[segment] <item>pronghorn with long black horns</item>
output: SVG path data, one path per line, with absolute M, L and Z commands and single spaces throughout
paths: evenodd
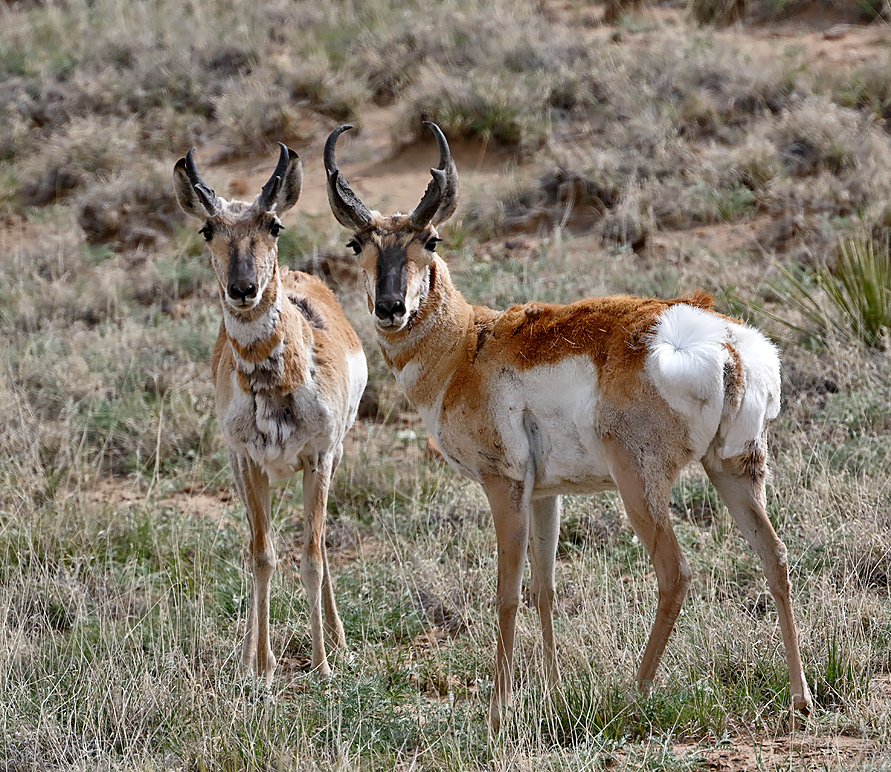
M 244 663 L 270 684 L 276 662 L 269 642 L 269 585 L 277 562 L 270 521 L 270 482 L 284 480 L 302 469 L 305 530 L 300 572 L 309 602 L 313 668 L 323 675 L 330 673 L 324 642 L 324 631 L 333 647 L 345 646 L 344 629 L 337 612 L 325 549 L 325 520 L 330 479 L 341 457 L 344 437 L 354 421 L 367 378 L 366 361 L 358 337 L 345 318 L 335 296 L 318 278 L 278 266 L 277 238 L 283 227 L 279 217 L 297 202 L 302 186 L 302 165 L 296 153 L 280 143 L 280 159 L 271 177 L 252 203 L 221 199 L 201 180 L 193 160 L 194 149 L 174 165 L 174 184 L 177 198 L 185 213 L 205 221 L 201 231 L 208 244 L 224 313 L 212 358 L 218 420 L 228 447 L 236 488 L 245 506 L 251 534 L 249 548 L 253 582 L 243 654 Z
M 703 294 L 668 301 L 622 296 L 586 299 L 565 306 L 531 303 L 498 311 L 468 304 L 452 284 L 445 261 L 435 253 L 439 225 L 451 216 L 457 205 L 458 179 L 445 136 L 435 124 L 427 123 L 439 142 L 440 162 L 419 205 L 409 215 L 384 216 L 367 208 L 352 191 L 335 163 L 335 145 L 346 125 L 330 134 L 324 151 L 329 201 L 337 221 L 354 232 L 349 245 L 358 256 L 373 321 L 386 362 L 453 468 L 482 484 L 493 514 L 498 550 L 497 606 L 499 627 L 490 724 L 497 729 L 511 700 L 515 625 L 527 545 L 532 568 L 531 597 L 540 617 L 547 673 L 552 684 L 559 680 L 553 630 L 556 555 L 561 494 L 584 494 L 618 488 L 633 528 L 654 562 L 659 594 L 656 617 L 636 676 L 645 691 L 651 684 L 691 580 L 691 571 L 680 550 L 668 515 L 671 483 L 688 462 L 699 459 L 745 537 L 760 557 L 778 609 L 790 677 L 793 708 L 807 713 L 811 698 L 802 667 L 791 603 L 786 551 L 765 512 L 766 424 L 778 413 L 780 397 L 779 359 L 773 345 L 758 331 L 713 312 L 711 298 Z

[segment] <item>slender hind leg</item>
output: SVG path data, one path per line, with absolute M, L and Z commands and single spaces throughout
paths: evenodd
M 553 612 L 555 593 L 555 566 L 557 543 L 559 535 L 560 509 L 561 501 L 559 495 L 531 501 L 531 525 L 529 539 L 529 552 L 531 567 L 531 594 L 533 603 L 539 615 L 542 633 L 546 674 L 549 685 L 553 687 L 559 684 L 560 678 L 556 655 L 553 624 Z
M 657 579 L 659 596 L 655 618 L 637 675 L 638 687 L 647 692 L 652 682 L 691 581 L 691 571 L 681 552 L 670 522 L 668 508 L 671 480 L 662 475 L 657 479 L 647 481 L 637 463 L 619 442 L 607 436 L 604 440 L 611 475 L 619 490 L 634 531 L 645 547 L 653 563 Z
M 786 547 L 777 535 L 766 513 L 765 479 L 766 475 L 766 455 L 762 452 L 749 456 L 739 456 L 723 460 L 711 458 L 702 461 L 707 473 L 745 538 L 760 557 L 769 586 L 776 603 L 789 672 L 793 709 L 807 714 L 812 706 L 811 695 L 804 674 L 800 655 L 797 632 L 792 612 L 791 585 L 788 574 L 788 561 Z
M 276 566 L 276 556 L 271 534 L 269 481 L 263 470 L 247 457 L 230 452 L 230 461 L 237 490 L 245 506 L 251 533 L 249 548 L 252 576 L 251 600 L 243 651 L 243 662 L 248 667 L 253 665 L 257 674 L 264 678 L 267 685 L 271 683 L 276 661 L 271 649 L 269 634 L 269 591 L 271 578 Z
M 329 645 L 334 649 L 346 647 L 345 631 L 339 615 L 333 589 L 333 584 L 331 580 L 325 542 L 325 534 L 323 529 L 321 545 L 322 549 L 322 565 L 323 569 L 322 588 L 322 596 L 324 612 L 324 628 Z

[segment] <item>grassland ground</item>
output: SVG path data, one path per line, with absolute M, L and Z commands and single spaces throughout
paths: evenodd
M 602 5 L 573 2 L 245 3 L 69 1 L 5 3 L 0 9 L 0 753 L 0 769 L 599 770 L 891 770 L 891 361 L 885 336 L 864 344 L 826 300 L 820 270 L 832 272 L 853 238 L 881 245 L 891 226 L 889 27 L 881 20 L 865 23 L 862 3 L 775 4 L 728 30 L 696 26 L 678 2 L 656 2 L 610 26 L 601 24 Z M 330 128 L 347 120 L 358 125 L 337 156 L 354 189 L 373 208 L 409 210 L 420 199 L 437 151 L 419 127 L 421 117 L 437 121 L 450 137 L 462 184 L 461 204 L 442 245 L 458 287 L 473 302 L 500 307 L 533 299 L 559 303 L 594 294 L 678 295 L 699 287 L 715 294 L 720 311 L 748 318 L 775 336 L 784 360 L 784 405 L 772 428 L 769 512 L 789 551 L 803 659 L 817 705 L 808 722 L 792 727 L 786 673 L 775 610 L 759 565 L 699 469 L 687 469 L 672 494 L 672 518 L 695 578 L 651 696 L 640 697 L 631 683 L 656 607 L 653 571 L 614 494 L 567 499 L 560 534 L 556 625 L 564 687 L 550 694 L 542 682 L 538 622 L 530 607 L 519 614 L 517 707 L 502 736 L 488 737 L 484 718 L 493 675 L 495 548 L 488 508 L 478 487 L 458 477 L 426 449 L 427 434 L 382 365 L 345 237 L 328 212 L 320 150 Z M 244 558 L 246 526 L 215 423 L 208 362 L 220 315 L 202 240 L 176 211 L 170 180 L 173 162 L 194 144 L 206 180 L 227 198 L 246 195 L 267 180 L 279 138 L 299 151 L 307 168 L 304 192 L 279 241 L 282 261 L 320 274 L 335 288 L 370 357 L 371 383 L 332 490 L 327 538 L 348 647 L 333 656 L 334 677 L 322 681 L 309 672 L 308 622 L 297 562 L 302 492 L 298 481 L 275 493 L 273 518 L 281 563 L 273 584 L 272 631 L 280 668 L 268 692 L 242 673 L 238 659 L 249 588 Z M 833 324 L 817 324 L 787 300 L 788 275 L 810 292 Z

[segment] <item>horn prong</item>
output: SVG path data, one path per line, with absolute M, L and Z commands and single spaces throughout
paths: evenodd
M 432 179 L 427 188 L 421 201 L 410 216 L 415 227 L 421 228 L 431 223 L 435 226 L 447 220 L 455 210 L 457 206 L 458 179 L 457 172 L 446 137 L 438 125 L 430 121 L 424 121 L 423 125 L 427 126 L 437 139 L 440 153 L 440 159 L 438 167 L 431 169 Z
M 323 155 L 327 178 L 327 189 L 329 202 L 335 218 L 345 227 L 360 230 L 368 226 L 374 221 L 370 211 L 352 190 L 340 171 L 336 162 L 336 143 L 339 136 L 344 132 L 352 129 L 352 125 L 345 124 L 333 130 L 326 141 Z
M 278 142 L 280 153 L 279 159 L 275 169 L 267 182 L 263 187 L 257 201 L 259 208 L 263 211 L 269 212 L 276 201 L 283 180 L 288 167 L 289 159 L 289 154 L 287 146 L 283 142 Z
M 220 212 L 221 206 L 214 191 L 204 182 L 197 170 L 194 160 L 194 155 L 196 148 L 192 147 L 188 152 L 185 159 L 185 168 L 187 176 L 207 213 L 212 216 Z

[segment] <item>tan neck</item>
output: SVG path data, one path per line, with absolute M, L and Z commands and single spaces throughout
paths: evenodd
M 234 353 L 238 382 L 243 391 L 252 392 L 276 390 L 287 393 L 295 389 L 308 379 L 311 353 L 312 332 L 308 323 L 287 299 L 283 292 L 277 270 L 266 288 L 260 303 L 247 314 L 240 314 L 223 303 L 224 325 L 229 343 Z
M 397 378 L 410 402 L 418 408 L 434 404 L 465 354 L 467 341 L 473 322 L 473 310 L 452 283 L 446 263 L 436 256 L 432 265 L 431 287 L 410 324 L 392 336 L 379 331 L 379 340 L 387 365 Z

